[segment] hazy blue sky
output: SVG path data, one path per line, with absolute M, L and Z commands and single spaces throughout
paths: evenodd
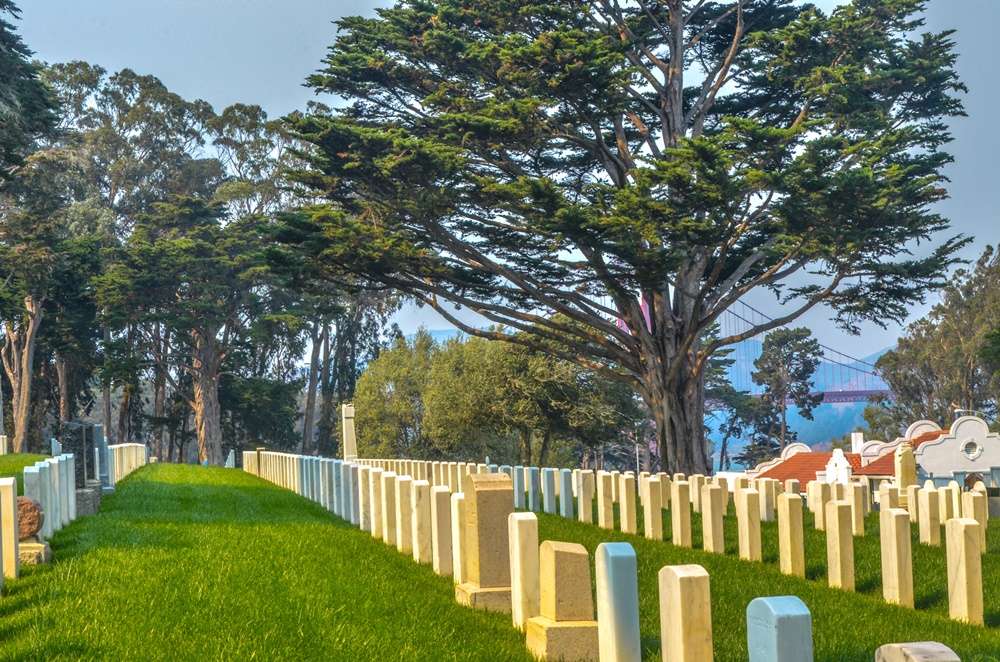
M 82 58 L 114 71 L 125 67 L 158 76 L 166 85 L 187 98 L 203 98 L 219 108 L 237 101 L 261 104 L 273 117 L 303 106 L 314 95 L 301 84 L 307 75 L 316 70 L 336 31 L 331 22 L 340 16 L 369 12 L 388 2 L 328 0 L 112 0 L 19 0 L 23 13 L 19 28 L 29 46 L 48 63 Z M 930 29 L 956 28 L 960 54 L 959 69 L 971 92 L 965 98 L 968 116 L 953 125 L 956 141 L 950 146 L 958 161 L 949 169 L 951 197 L 941 208 L 952 219 L 955 231 L 977 237 L 966 257 L 976 257 L 985 245 L 1000 242 L 1000 227 L 995 200 L 1000 181 L 1000 140 L 993 120 L 998 99 L 995 63 L 1000 52 L 994 30 L 1000 18 L 1000 0 L 929 0 L 928 20 Z M 824 342 L 859 356 L 892 344 L 901 330 L 897 327 L 882 330 L 872 326 L 859 338 L 847 337 L 828 323 L 828 313 L 817 309 L 804 320 Z M 432 312 L 410 308 L 398 320 L 406 332 L 422 324 L 434 329 L 448 326 Z M 776 304 L 755 300 L 767 312 L 778 313 Z M 816 3 L 829 9 L 836 0 L 820 0 Z M 912 315 L 919 316 L 928 306 L 915 308 Z

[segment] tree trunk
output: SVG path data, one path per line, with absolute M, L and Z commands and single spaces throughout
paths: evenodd
M 320 376 L 319 380 L 321 392 L 320 412 L 316 445 L 321 451 L 329 453 L 332 458 L 336 456 L 338 447 L 333 435 L 334 395 L 334 390 L 332 382 L 331 349 L 330 337 L 331 329 L 329 324 L 325 324 L 322 331 L 322 356 Z
M 692 377 L 692 371 L 685 367 L 677 371 L 677 377 L 669 378 L 665 369 L 653 372 L 643 392 L 643 397 L 653 416 L 656 426 L 657 442 L 661 458 L 661 470 L 667 473 L 711 474 L 711 465 L 704 434 L 704 413 L 703 380 L 699 377 Z
M 58 385 L 59 403 L 59 415 L 60 431 L 64 425 L 72 419 L 72 415 L 70 398 L 69 375 L 69 367 L 65 358 L 61 354 L 56 353 L 54 362 Z
M 133 390 L 132 384 L 128 383 L 122 387 L 122 393 L 119 405 L 117 429 L 116 437 L 119 443 L 128 443 L 130 436 L 130 432 L 129 428 L 131 401 Z
M 168 340 L 168 333 L 161 333 L 161 326 L 156 323 L 153 334 L 153 342 L 156 346 L 154 368 L 153 391 L 153 416 L 155 421 L 153 432 L 153 444 L 159 457 L 164 457 L 165 453 L 169 456 L 169 448 L 164 449 L 164 428 L 166 401 L 166 388 L 167 384 L 166 373 L 167 368 L 165 359 Z
M 26 316 L 25 322 L 19 329 L 9 322 L 5 326 L 6 339 L 2 351 L 3 365 L 12 387 L 12 406 L 14 433 L 11 448 L 13 453 L 20 453 L 26 451 L 31 412 L 31 402 L 34 362 L 37 334 L 43 318 L 42 301 L 37 301 L 29 294 L 24 301 Z
M 192 406 L 194 413 L 200 463 L 206 461 L 211 465 L 219 465 L 223 464 L 222 449 L 221 410 L 219 399 L 219 375 L 221 364 L 221 357 L 214 330 L 210 328 L 206 331 L 196 330 L 192 332 L 194 343 L 192 362 L 193 401 Z
M 111 396 L 111 386 L 109 378 L 102 385 L 103 413 L 103 422 L 104 434 L 109 444 L 117 443 L 112 436 L 112 419 Z M 109 351 L 111 340 L 111 333 L 109 327 L 103 326 L 103 343 L 106 352 Z
M 539 466 L 542 467 L 546 465 L 551 438 L 551 431 L 547 428 L 543 434 L 542 443 L 539 452 Z
M 325 326 L 318 320 L 313 327 L 311 335 L 311 350 L 308 379 L 303 426 L 302 448 L 303 452 L 310 450 L 313 445 L 315 408 L 317 391 L 317 377 L 321 350 L 320 331 L 321 326 Z

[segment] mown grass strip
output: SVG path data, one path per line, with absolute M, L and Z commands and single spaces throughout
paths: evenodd
M 163 464 L 144 468 L 120 483 L 115 494 L 106 498 L 98 515 L 79 520 L 53 537 L 55 562 L 51 567 L 28 569 L 23 578 L 9 583 L 2 604 L 0 656 L 6 659 L 51 659 L 428 660 L 490 659 L 529 660 L 521 635 L 511 628 L 509 616 L 472 611 L 455 604 L 452 583 L 332 516 L 319 506 L 240 471 Z

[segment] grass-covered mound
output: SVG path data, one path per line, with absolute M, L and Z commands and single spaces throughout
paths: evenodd
M 0 455 L 0 477 L 15 477 L 17 481 L 18 494 L 23 494 L 23 471 L 24 467 L 32 465 L 39 461 L 46 459 L 48 456 L 37 454 L 20 453 L 14 454 Z
M 104 498 L 99 515 L 80 519 L 56 535 L 52 543 L 56 562 L 49 568 L 29 569 L 21 580 L 9 582 L 3 600 L 3 637 L 0 641 L 0 657 L 24 659 L 237 660 L 439 660 L 462 659 L 529 660 L 521 636 L 511 628 L 509 616 L 480 613 L 456 605 L 451 582 L 326 513 L 321 507 L 240 471 L 160 464 L 144 468 L 120 483 L 115 494 Z

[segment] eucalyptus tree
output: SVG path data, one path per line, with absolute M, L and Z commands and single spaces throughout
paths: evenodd
M 296 137 L 312 147 L 302 155 L 311 164 L 293 179 L 327 199 L 294 234 L 327 268 L 331 278 L 348 272 L 399 290 L 432 307 L 466 333 L 525 345 L 589 367 L 637 389 L 654 418 L 665 471 L 708 472 L 703 371 L 717 350 L 789 323 L 819 304 L 829 305 L 839 326 L 854 332 L 860 322 L 892 323 L 940 283 L 961 240 L 931 240 L 949 224 L 933 207 L 945 194 L 943 168 L 949 161 L 947 119 L 962 113 L 951 33 L 922 31 L 922 0 L 854 0 L 826 14 L 815 6 L 786 0 L 586 0 L 505 0 L 471 3 L 461 0 L 401 0 L 374 15 L 340 19 L 338 37 L 309 85 L 346 101 L 336 109 L 293 116 L 288 122 Z M 734 302 L 759 291 L 773 293 L 782 307 L 774 320 L 710 340 L 705 334 Z M 454 304 L 476 312 L 482 323 L 454 314 Z M 931 241 L 918 258 L 906 252 L 919 241 Z M 489 331 L 491 324 L 521 333 Z

